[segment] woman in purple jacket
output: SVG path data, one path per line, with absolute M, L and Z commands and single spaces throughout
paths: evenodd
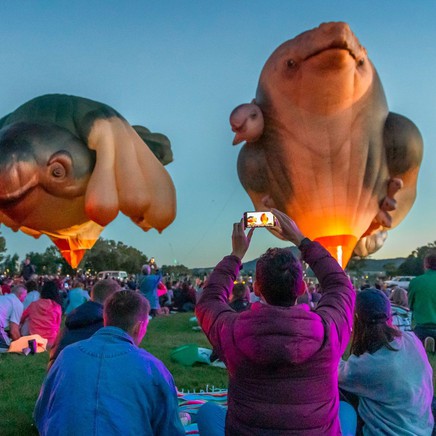
M 197 317 L 210 342 L 226 365 L 229 373 L 228 406 L 224 432 L 228 435 L 340 435 L 341 431 L 338 417 L 339 407 L 337 370 L 339 361 L 349 341 L 355 297 L 353 287 L 343 270 L 336 261 L 321 245 L 306 238 L 292 220 L 280 211 L 272 209 L 280 225 L 275 229 L 282 237 L 298 246 L 302 254 L 302 258 L 314 271 L 324 291 L 315 311 L 295 305 L 297 297 L 304 291 L 301 263 L 292 254 L 290 248 L 270 249 L 257 261 L 254 290 L 261 298 L 262 304 L 254 305 L 251 310 L 240 313 L 234 312 L 227 303 L 232 287 L 241 267 L 241 261 L 249 246 L 253 230 L 246 235 L 242 223 L 234 224 L 232 239 L 233 251 L 218 264 L 212 273 L 196 308 Z

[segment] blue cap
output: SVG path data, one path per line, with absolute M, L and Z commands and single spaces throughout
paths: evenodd
M 374 288 L 368 288 L 358 293 L 356 299 L 356 306 L 355 311 L 358 318 L 365 322 L 374 324 L 379 323 L 385 323 L 391 316 L 391 305 L 389 300 L 383 292 Z

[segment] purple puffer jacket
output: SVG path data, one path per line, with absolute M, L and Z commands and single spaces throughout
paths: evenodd
M 196 307 L 196 315 L 211 344 L 226 363 L 229 372 L 228 409 L 226 424 L 226 435 L 341 435 L 337 411 L 339 407 L 337 370 L 339 360 L 347 345 L 350 336 L 355 297 L 355 293 L 349 280 L 338 264 L 320 244 L 305 239 L 300 247 L 304 259 L 310 266 L 320 282 L 323 294 L 315 311 L 311 312 L 303 306 L 283 307 L 260 304 L 246 312 L 238 313 L 229 308 L 227 300 L 241 266 L 240 260 L 234 256 L 226 256 L 214 269 Z

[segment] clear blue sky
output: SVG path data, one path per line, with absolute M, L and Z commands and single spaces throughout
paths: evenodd
M 327 21 L 347 21 L 366 48 L 381 77 L 391 110 L 409 117 L 417 124 L 424 138 L 425 152 L 418 183 L 418 199 L 407 217 L 389 236 L 385 246 L 372 257 L 379 258 L 406 256 L 415 248 L 436 240 L 436 84 L 434 79 L 436 67 L 436 2 L 431 0 L 413 1 L 302 1 L 296 0 L 268 1 L 145 1 L 93 0 L 0 2 L 0 23 L 2 46 L 0 117 L 10 112 L 29 99 L 48 93 L 63 93 L 95 99 L 111 105 L 133 124 L 142 124 L 171 138 L 175 160 L 167 168 L 177 188 L 178 212 L 175 222 L 160 235 L 154 230 L 144 233 L 127 218 L 121 215 L 104 230 L 101 236 L 135 246 L 160 264 L 182 263 L 188 266 L 212 266 L 231 250 L 231 225 L 253 206 L 237 178 L 236 163 L 239 147 L 233 147 L 228 117 L 234 107 L 254 97 L 260 72 L 267 58 L 279 44 L 301 32 Z M 8 254 L 18 253 L 22 257 L 29 251 L 43 251 L 52 242 L 44 236 L 37 240 L 2 226 L 0 230 L 7 242 Z M 255 233 L 246 261 L 255 258 L 270 246 L 284 246 L 265 229 Z

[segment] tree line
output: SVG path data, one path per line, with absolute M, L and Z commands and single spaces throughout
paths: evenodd
M 80 270 L 93 274 L 100 271 L 111 270 L 118 270 L 125 271 L 129 274 L 135 274 L 140 272 L 143 265 L 149 262 L 148 257 L 138 249 L 127 245 L 122 242 L 100 238 L 91 249 L 87 251 L 79 266 Z M 50 246 L 42 253 L 31 252 L 27 254 L 39 275 L 60 273 L 73 275 L 75 272 L 62 257 L 55 246 Z M 397 269 L 389 264 L 384 265 L 387 276 L 402 275 L 411 275 L 415 276 L 423 274 L 423 260 L 428 251 L 436 249 L 436 241 L 415 249 Z M 12 273 L 19 272 L 20 264 L 18 254 L 6 255 L 6 240 L 0 233 L 0 272 L 8 271 Z M 192 270 L 182 265 L 163 265 L 160 270 L 165 274 L 173 274 L 177 276 L 191 274 Z M 352 259 L 347 267 L 348 270 L 357 271 L 364 268 L 365 259 Z
M 100 238 L 95 244 L 92 249 L 88 250 L 77 268 L 85 273 L 93 275 L 100 271 L 114 270 L 115 271 L 125 271 L 129 274 L 136 274 L 140 272 L 143 265 L 149 262 L 149 258 L 139 250 L 135 248 L 118 241 L 104 239 Z M 71 275 L 75 274 L 75 270 L 67 263 L 55 246 L 49 246 L 43 253 L 33 252 L 26 253 L 26 257 L 30 258 L 31 263 L 35 266 L 36 274 L 41 275 L 50 275 L 54 274 Z M 21 264 L 18 254 L 6 255 L 6 242 L 4 237 L 0 235 L 0 272 L 7 272 L 12 275 L 20 271 Z M 191 271 L 183 265 L 163 265 L 160 270 L 165 274 L 188 275 Z

